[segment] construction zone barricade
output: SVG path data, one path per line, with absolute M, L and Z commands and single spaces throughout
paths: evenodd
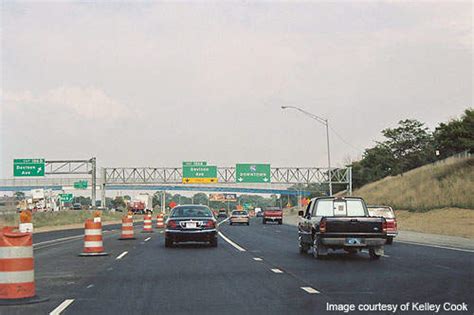
M 142 233 L 153 233 L 152 224 L 152 218 L 151 214 L 145 214 L 144 217 L 144 223 Z
M 165 227 L 164 220 L 164 215 L 161 213 L 160 212 L 157 216 L 157 219 L 156 226 L 159 230 L 160 229 Z
M 4 227 L 0 232 L 0 305 L 12 305 L 38 303 L 49 300 L 46 298 L 37 297 L 36 292 L 34 274 L 34 262 L 32 242 L 32 233 L 25 233 L 19 232 L 17 227 Z
M 84 242 L 84 247 L 83 252 L 78 255 L 80 256 L 104 256 L 109 254 L 104 251 L 102 235 L 102 225 L 99 217 L 98 221 L 96 216 L 94 220 L 90 219 L 86 219 L 85 223 Z
M 137 239 L 134 237 L 133 220 L 132 216 L 127 216 L 129 215 L 122 217 L 122 226 L 121 235 L 119 239 L 120 240 L 132 240 Z

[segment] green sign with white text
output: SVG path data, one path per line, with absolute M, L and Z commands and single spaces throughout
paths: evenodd
M 45 176 L 45 159 L 14 159 L 13 164 L 13 175 L 16 177 L 24 177 Z
M 241 183 L 270 183 L 271 177 L 271 169 L 270 164 L 236 164 L 236 182 Z
M 62 194 L 59 194 L 59 198 L 61 202 L 66 203 L 71 203 L 73 201 L 73 197 L 74 198 L 72 193 L 66 193 Z
M 74 182 L 74 188 L 77 189 L 87 189 L 88 185 L 88 182 L 86 180 L 82 180 L 80 181 Z
M 187 183 L 217 183 L 217 166 L 212 166 L 206 165 L 204 166 L 186 165 L 183 164 L 182 172 L 183 172 L 182 178 L 182 182 L 186 184 Z

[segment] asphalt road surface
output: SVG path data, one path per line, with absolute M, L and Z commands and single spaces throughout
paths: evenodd
M 432 314 L 436 311 L 423 311 L 422 307 L 434 307 L 441 303 L 439 314 L 474 314 L 474 252 L 398 243 L 386 247 L 385 256 L 377 261 L 370 261 L 366 253 L 351 255 L 337 252 L 322 260 L 298 253 L 296 227 L 287 225 L 261 224 L 261 220 L 253 219 L 250 226 L 221 224 L 220 229 L 225 238 L 221 237 L 217 248 L 191 244 L 170 248 L 164 248 L 164 235 L 158 230 L 151 234 L 140 234 L 141 226 L 136 227 L 137 240 L 119 241 L 119 225 L 104 228 L 104 246 L 109 255 L 104 257 L 78 257 L 83 245 L 82 229 L 34 234 L 37 294 L 50 299 L 45 303 L 17 306 L 0 306 L 0 314 L 140 314 L 344 314 L 343 310 L 330 312 L 327 308 L 344 307 L 348 310 L 352 303 L 356 309 L 349 314 L 355 314 L 359 308 L 373 309 L 370 314 L 394 314 L 382 308 L 392 304 L 398 305 L 396 314 Z M 449 313 L 442 308 L 445 302 L 457 304 L 467 303 L 468 311 Z M 406 311 L 400 311 L 401 304 L 414 303 Z

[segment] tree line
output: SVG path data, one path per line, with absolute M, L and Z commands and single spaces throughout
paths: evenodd
M 369 183 L 383 178 L 387 176 L 396 176 L 410 170 L 465 151 L 474 152 L 474 109 L 468 107 L 460 118 L 441 123 L 432 131 L 421 122 L 415 119 L 407 119 L 399 121 L 397 127 L 381 130 L 385 140 L 378 142 L 374 146 L 365 150 L 361 160 L 351 163 L 352 169 L 353 187 L 357 188 Z

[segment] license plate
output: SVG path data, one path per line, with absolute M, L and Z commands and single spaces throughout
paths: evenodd
M 195 228 L 197 227 L 197 223 L 195 222 L 186 222 L 186 228 Z
M 346 238 L 345 244 L 346 243 L 348 245 L 358 245 L 362 244 L 362 243 L 361 239 L 357 238 Z

